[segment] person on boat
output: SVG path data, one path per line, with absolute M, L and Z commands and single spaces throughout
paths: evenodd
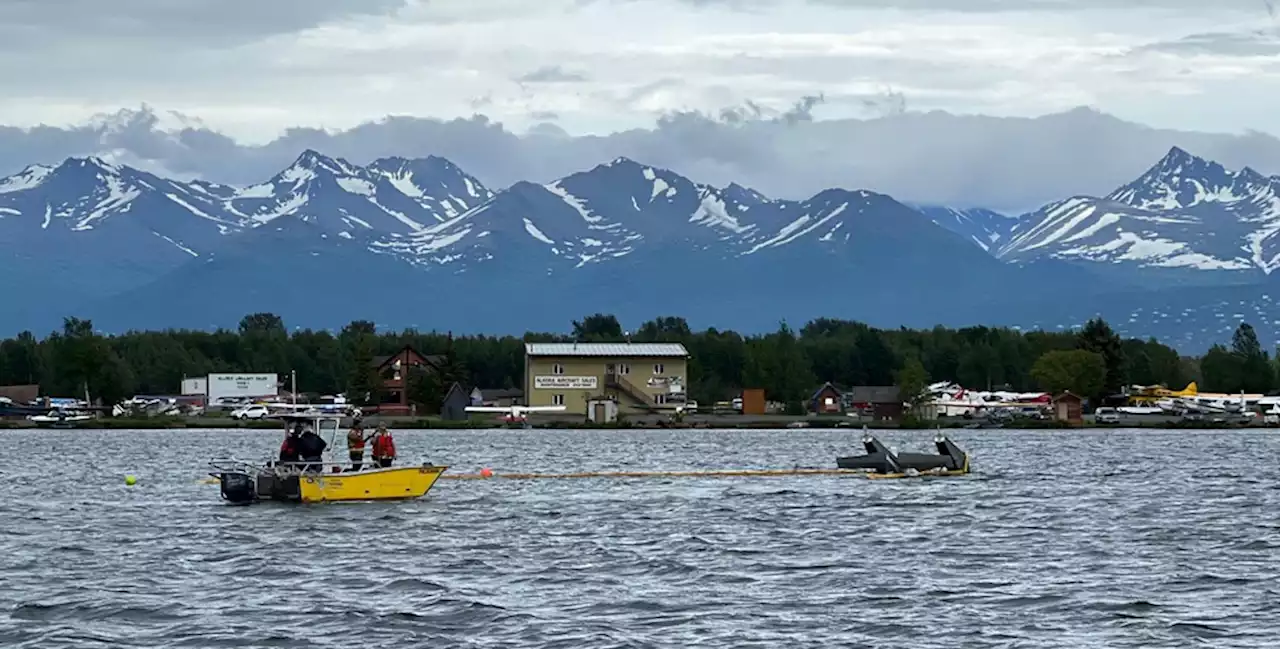
M 299 461 L 300 457 L 299 441 L 300 439 L 300 427 L 296 427 L 290 430 L 286 426 L 286 436 L 281 445 L 279 453 L 279 464 L 288 468 Z
M 352 465 L 352 471 L 360 471 L 363 465 L 363 459 L 366 443 L 370 437 L 365 435 L 361 422 L 358 418 L 353 421 L 353 424 L 347 436 L 347 444 L 350 458 Z
M 302 471 L 309 472 L 317 472 L 322 470 L 323 454 L 327 444 L 310 426 L 306 426 L 298 439 L 298 450 L 302 460 L 305 464 Z
M 393 461 L 396 455 L 394 440 L 386 427 L 385 423 L 379 423 L 378 427 L 372 438 L 372 457 L 376 466 L 384 468 L 392 466 Z

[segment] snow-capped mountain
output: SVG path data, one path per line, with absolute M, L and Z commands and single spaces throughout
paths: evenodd
M 1017 215 L 1009 215 L 983 208 L 955 208 L 943 206 L 923 205 L 912 206 L 943 227 L 970 240 L 983 250 L 993 253 L 1003 245 L 1021 221 Z
M 319 238 L 334 236 L 360 241 L 366 247 L 419 231 L 464 212 L 493 196 L 481 183 L 444 159 L 382 159 L 363 167 L 307 150 L 289 167 L 266 182 L 240 188 L 203 181 L 180 182 L 94 157 L 70 158 L 55 166 L 34 165 L 0 181 L 0 249 L 6 262 L 0 288 L 10 299 L 31 301 L 32 307 L 21 312 L 35 314 L 43 303 L 54 309 L 145 285 L 191 262 L 211 259 L 230 240 L 288 215 L 317 226 L 306 231 Z
M 553 268 L 579 268 L 625 257 L 641 249 L 666 255 L 680 255 L 696 252 L 723 257 L 757 242 L 765 243 L 784 222 L 778 211 L 791 205 L 786 201 L 773 201 L 753 191 L 735 185 L 722 189 L 695 183 L 675 173 L 623 158 L 543 185 L 521 182 L 496 195 L 493 199 L 454 219 L 385 246 L 411 259 L 460 271 L 492 259 L 518 260 Z
M 1270 285 L 1234 286 L 1240 297 L 1191 300 L 1186 290 L 1119 293 L 1156 275 L 1166 283 L 1233 284 L 1264 279 L 1279 264 L 1277 180 L 1246 169 L 1234 173 L 1176 149 L 1141 177 L 1103 197 L 1074 197 L 1015 218 L 987 210 L 908 205 L 870 190 L 829 189 L 807 199 L 779 199 L 736 184 L 721 187 L 695 182 L 673 171 L 622 158 L 546 183 L 521 182 L 497 193 L 442 158 L 377 160 L 365 166 L 307 150 L 278 175 L 246 187 L 171 180 L 96 158 L 73 158 L 55 166 L 33 166 L 0 182 L 0 246 L 6 265 L 1 291 L 26 305 L 0 318 L 6 329 L 55 327 L 66 314 L 86 316 L 108 329 L 231 326 L 247 311 L 271 310 L 302 326 L 338 327 L 357 317 L 385 324 L 502 333 L 562 329 L 571 316 L 607 310 L 628 321 L 675 313 L 699 324 L 756 332 L 817 317 L 851 318 L 886 327 L 991 324 L 1043 327 L 1077 326 L 1096 312 L 1120 319 L 1117 329 L 1133 335 L 1156 335 L 1189 344 L 1235 327 L 1238 302 L 1266 302 Z M 1254 322 L 1261 335 L 1280 334 L 1280 310 L 1273 323 Z M 334 309 L 334 295 L 359 295 L 351 309 Z M 1095 281 L 1101 273 L 1124 281 Z
M 0 247 L 6 261 L 0 289 L 13 298 L 73 302 L 95 295 L 113 293 L 154 279 L 211 250 L 224 234 L 241 230 L 241 223 L 221 210 L 214 184 L 184 184 L 92 157 L 67 160 L 55 167 L 33 166 L 0 182 Z
M 641 257 L 648 263 L 675 262 L 693 254 L 707 263 L 801 251 L 802 257 L 844 256 L 869 236 L 883 237 L 908 232 L 942 238 L 938 245 L 953 246 L 956 238 L 938 230 L 921 215 L 889 197 L 866 191 L 828 190 L 804 201 L 773 199 L 735 184 L 722 188 L 696 183 L 671 171 L 623 158 L 543 185 L 521 182 L 496 195 L 493 199 L 456 218 L 380 246 L 419 263 L 461 273 L 487 263 L 530 265 L 540 272 L 554 273 Z
M 296 215 L 305 221 L 318 224 L 322 230 L 347 238 L 382 240 L 420 232 L 456 216 L 491 197 L 489 190 L 448 161 L 434 157 L 421 160 L 379 159 L 366 168 L 307 149 L 291 166 L 265 182 L 239 190 L 225 201 L 224 208 L 251 225 L 268 222 L 282 215 Z
M 938 311 L 969 305 L 975 298 L 951 287 L 959 268 L 971 281 L 1014 286 L 1034 275 L 1005 266 L 979 248 L 890 197 L 865 190 L 829 189 L 805 200 L 774 199 L 736 184 L 720 187 L 697 183 L 671 171 L 623 158 L 542 185 L 523 181 L 493 195 L 471 179 L 453 185 L 421 183 L 419 166 L 382 162 L 362 168 L 311 153 L 266 183 L 239 190 L 225 205 L 250 225 L 234 239 L 236 249 L 216 253 L 209 263 L 195 263 L 97 307 L 97 321 L 130 328 L 161 320 L 193 327 L 233 321 L 242 315 L 240 292 L 266 278 L 289 282 L 291 292 L 306 291 L 323 282 L 323 292 L 361 294 L 361 316 L 481 331 L 505 327 L 560 326 L 563 314 L 602 308 L 646 318 L 650 312 L 676 313 L 737 328 L 775 327 L 779 318 L 840 314 L 895 325 L 902 320 L 933 325 Z M 424 193 L 460 202 L 459 213 L 433 224 L 420 217 L 413 226 L 389 214 L 383 192 L 410 180 Z M 354 317 L 315 295 L 287 316 L 314 326 L 341 325 L 330 319 Z M 148 296 L 178 294 L 185 285 L 207 287 L 204 293 L 147 305 Z M 386 236 L 360 239 L 361 220 L 391 232 Z M 322 281 L 315 264 L 329 255 L 339 264 Z M 373 191 L 349 191 L 358 181 L 369 183 Z M 295 268 L 309 268 L 305 277 L 295 278 Z
M 1050 258 L 1095 266 L 1114 276 L 1122 272 L 1144 282 L 1162 271 L 1171 280 L 1201 283 L 1237 283 L 1268 274 L 1280 266 L 1280 221 L 1280 178 L 1269 178 L 1249 168 L 1233 172 L 1176 147 L 1138 179 L 1102 197 L 1076 196 L 1052 203 L 1031 214 L 1023 216 L 1007 242 L 996 251 L 997 257 L 1011 262 Z

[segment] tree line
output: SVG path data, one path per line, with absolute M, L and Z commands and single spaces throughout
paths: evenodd
M 681 317 L 658 317 L 628 331 L 613 315 L 595 314 L 573 322 L 569 333 L 529 333 L 521 337 L 378 330 L 372 322 L 354 321 L 338 332 L 297 328 L 292 331 L 273 313 L 248 314 L 235 330 L 202 331 L 184 330 L 136 331 L 104 336 L 87 320 L 67 318 L 62 329 L 39 339 L 29 331 L 0 342 L 0 385 L 39 384 L 44 395 L 82 397 L 86 392 L 107 404 L 138 394 L 163 395 L 177 393 L 182 379 L 218 372 L 296 372 L 299 392 L 354 395 L 355 401 L 375 400 L 380 380 L 373 372 L 373 357 L 392 354 L 409 344 L 423 354 L 447 357 L 444 375 L 415 383 L 414 400 L 427 405 L 438 401 L 448 383 L 456 380 L 468 388 L 518 388 L 523 374 L 524 342 L 589 341 L 681 342 L 692 354 L 687 381 L 691 398 L 705 403 L 730 399 L 745 387 L 764 388 L 767 398 L 799 406 L 825 381 L 841 385 L 900 385 L 908 399 L 932 381 L 953 381 L 971 389 L 1071 391 L 1094 399 L 1116 393 L 1127 384 L 1162 384 L 1178 390 L 1194 379 L 1204 391 L 1268 393 L 1279 386 L 1276 360 L 1263 350 L 1251 325 L 1241 324 L 1230 346 L 1216 345 L 1200 358 L 1187 357 L 1153 339 L 1123 339 L 1099 318 L 1074 331 L 1050 332 L 976 326 L 957 329 L 880 329 L 848 320 L 816 319 L 795 330 L 785 323 L 766 335 L 747 335 L 712 328 L 695 332 Z

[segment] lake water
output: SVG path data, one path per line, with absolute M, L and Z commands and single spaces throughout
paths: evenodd
M 403 503 L 225 506 L 216 487 L 199 483 L 212 456 L 270 456 L 280 443 L 275 431 L 9 431 L 0 431 L 0 647 L 782 647 L 1280 647 L 1280 499 L 1273 464 L 1280 455 L 1280 433 L 1244 431 L 954 431 L 955 440 L 974 455 L 974 475 L 956 479 L 876 481 L 847 477 L 686 478 L 442 481 L 422 500 Z M 450 473 L 589 470 L 833 467 L 835 455 L 859 452 L 859 431 L 398 431 L 401 457 L 450 464 Z M 900 450 L 932 448 L 929 430 L 880 433 Z

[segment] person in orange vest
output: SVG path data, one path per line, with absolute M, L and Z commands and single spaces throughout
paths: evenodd
M 352 466 L 351 470 L 356 472 L 360 471 L 363 465 L 363 459 L 366 442 L 370 439 L 365 434 L 360 420 L 356 418 L 347 436 L 347 443 L 350 459 Z
M 380 423 L 372 439 L 372 455 L 375 465 L 384 468 L 392 466 L 396 453 L 394 441 L 385 424 Z

